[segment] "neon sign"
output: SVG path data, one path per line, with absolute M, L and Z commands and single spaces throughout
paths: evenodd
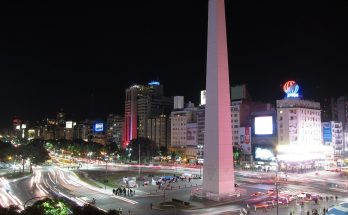
M 152 81 L 147 84 L 151 86 L 155 85 L 159 86 L 160 84 L 160 82 L 156 81 Z
M 94 132 L 103 132 L 104 130 L 104 124 L 102 123 L 98 123 L 100 122 L 94 124 L 94 129 L 93 127 Z
M 283 89 L 285 93 L 286 93 L 288 98 L 292 97 L 295 98 L 299 97 L 299 85 L 294 81 L 288 81 L 283 85 Z

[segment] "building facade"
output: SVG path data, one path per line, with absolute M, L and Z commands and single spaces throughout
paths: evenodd
M 126 89 L 125 110 L 124 130 L 123 139 L 123 147 L 127 146 L 130 140 L 142 137 L 146 138 L 147 134 L 147 121 L 150 117 L 154 117 L 163 114 L 169 114 L 172 108 L 173 104 L 173 99 L 163 96 L 163 86 L 158 82 L 151 82 L 147 85 L 134 85 L 131 87 Z
M 301 144 L 320 145 L 322 144 L 321 123 L 321 116 L 320 103 L 312 101 L 297 99 L 285 99 L 281 100 L 277 100 L 277 116 L 278 136 L 278 140 L 280 144 Z

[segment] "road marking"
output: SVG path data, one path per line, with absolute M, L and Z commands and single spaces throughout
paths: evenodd
M 114 198 L 127 202 L 133 204 L 138 204 L 138 202 L 133 200 L 128 199 L 124 197 L 118 196 L 111 196 Z

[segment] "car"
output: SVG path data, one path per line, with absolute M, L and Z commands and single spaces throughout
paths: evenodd
M 264 201 L 266 202 L 262 202 L 258 204 L 255 204 L 254 207 L 255 211 L 260 208 L 267 209 L 269 209 L 275 206 L 273 205 L 276 204 L 272 201 Z
M 251 193 L 251 197 L 255 197 L 265 195 L 265 193 L 260 192 L 256 192 L 252 194 Z

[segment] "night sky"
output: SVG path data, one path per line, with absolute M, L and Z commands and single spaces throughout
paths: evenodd
M 199 102 L 199 91 L 205 88 L 205 78 L 208 0 L 175 0 L 72 1 L 68 1 L 43 1 L 39 3 L 32 1 L 11 1 L 1 6 L 0 61 L 1 82 L 0 127 L 9 125 L 13 116 L 17 116 L 24 120 L 38 120 L 54 116 L 58 110 L 63 109 L 67 114 L 68 118 L 79 119 L 90 117 L 106 117 L 108 113 L 123 114 L 125 88 L 135 83 L 142 84 L 156 79 L 163 84 L 166 96 L 184 95 L 187 101 Z M 317 99 L 324 96 L 348 95 L 348 80 L 342 76 L 348 71 L 348 1 L 343 0 L 327 1 L 263 1 L 226 0 L 226 7 L 228 32 L 230 75 L 231 85 L 246 83 L 252 96 L 256 100 L 274 103 L 283 96 L 280 85 L 289 79 L 295 79 L 302 89 L 304 97 L 308 99 Z

